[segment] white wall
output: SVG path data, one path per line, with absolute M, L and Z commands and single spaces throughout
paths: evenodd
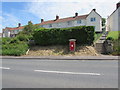
M 70 21 L 70 22 L 69 26 L 67 21 L 65 22 L 53 23 L 52 22 L 52 27 L 49 27 L 49 24 L 45 25 L 42 26 L 45 28 L 64 28 L 78 26 L 82 26 L 86 25 L 86 20 L 84 19 L 80 19 L 76 20 L 74 20 Z M 79 24 L 76 22 L 79 21 L 77 20 L 81 20 L 81 23 Z
M 3 34 L 4 37 L 10 37 L 10 31 L 9 30 L 5 30 Z
M 102 30 L 102 19 L 96 12 L 92 11 L 86 19 L 82 19 L 82 20 L 82 23 L 80 24 L 77 23 L 78 20 L 81 20 L 81 19 L 77 19 L 77 20 L 70 21 L 70 25 L 68 25 L 68 22 L 66 22 L 54 23 L 53 22 L 52 27 L 49 27 L 49 24 L 45 25 L 43 25 L 44 28 L 64 28 L 78 26 L 86 26 L 84 25 L 89 26 L 95 26 L 95 31 L 97 32 L 101 32 Z M 91 20 L 89 19 L 94 18 L 95 16 L 96 20 L 95 22 L 91 22 Z
M 107 20 L 107 27 L 108 31 L 118 31 L 120 29 L 118 29 L 120 24 L 118 26 L 118 22 L 119 24 L 120 22 L 120 21 L 117 20 L 120 18 L 120 13 L 119 15 L 120 12 L 118 14 L 118 8 Z M 120 7 L 119 6 L 119 11 L 120 11 Z M 119 18 L 118 19 L 118 17 L 119 17 Z
M 87 23 L 86 25 L 89 26 L 95 26 L 95 31 L 97 32 L 101 32 L 102 30 L 102 19 L 96 12 L 92 11 L 87 18 L 86 24 Z M 91 18 L 95 18 L 97 19 L 93 22 L 91 22 Z
M 120 6 L 118 9 L 118 31 L 120 31 Z

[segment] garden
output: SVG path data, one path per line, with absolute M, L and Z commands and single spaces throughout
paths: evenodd
M 92 26 L 80 26 L 68 28 L 61 28 L 63 29 L 57 28 L 49 29 L 41 28 L 35 25 L 34 25 L 30 22 L 29 21 L 28 25 L 26 25 L 23 31 L 19 33 L 16 37 L 10 38 L 2 38 L 2 55 L 9 55 L 18 56 L 25 55 L 28 49 L 33 47 L 28 43 L 32 40 L 36 41 L 35 42 L 35 45 L 40 46 L 48 46 L 57 45 L 61 45 L 65 46 L 69 44 L 69 39 L 73 39 L 71 38 L 77 39 L 77 45 L 81 45 L 79 46 L 86 45 L 91 45 L 93 43 L 94 39 L 94 27 Z
M 110 31 L 108 34 L 107 39 L 112 41 L 113 43 L 113 53 L 111 54 L 116 55 L 120 55 L 120 31 Z

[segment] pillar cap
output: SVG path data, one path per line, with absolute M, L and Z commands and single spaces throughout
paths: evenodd
M 69 41 L 76 41 L 76 39 L 69 39 Z

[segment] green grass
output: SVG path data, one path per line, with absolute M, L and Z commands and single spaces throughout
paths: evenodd
M 112 43 L 113 41 L 113 51 L 112 55 L 120 55 L 120 38 L 119 34 L 120 36 L 120 31 L 110 31 L 108 34 L 107 38 L 111 37 L 112 39 L 113 37 Z
M 95 38 L 94 41 L 95 43 L 102 35 L 102 33 L 95 33 L 94 38 Z
M 110 37 L 111 37 L 115 40 L 118 39 L 118 38 L 120 31 L 110 31 L 108 34 L 107 38 Z

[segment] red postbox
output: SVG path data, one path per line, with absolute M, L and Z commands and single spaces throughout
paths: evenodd
M 76 41 L 75 43 L 76 39 L 70 39 L 69 42 L 69 47 L 70 51 L 75 51 Z

